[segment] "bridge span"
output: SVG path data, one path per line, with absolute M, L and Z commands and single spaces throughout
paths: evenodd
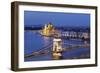
M 40 49 L 36 51 L 34 51 L 30 54 L 27 54 L 23 57 L 26 58 L 35 57 L 44 56 L 50 54 L 51 54 L 55 51 L 52 50 L 52 48 L 54 45 L 52 43 L 48 45 L 44 47 L 43 47 Z M 81 44 L 77 45 L 71 44 L 65 43 L 64 44 L 68 46 L 66 47 L 61 49 L 63 50 L 60 52 L 66 52 L 80 48 L 90 48 L 90 46 L 91 45 L 87 44 L 79 45 Z

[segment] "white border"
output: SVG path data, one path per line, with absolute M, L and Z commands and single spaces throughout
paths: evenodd
M 19 8 L 19 17 L 18 15 L 19 19 L 19 68 L 29 68 L 33 67 L 31 68 L 40 67 L 46 67 L 55 66 L 59 66 L 68 65 L 68 66 L 72 65 L 76 65 L 91 64 L 95 64 L 95 31 L 94 33 L 95 29 L 95 11 L 92 9 L 86 9 L 72 8 L 67 8 L 53 7 L 39 6 L 28 6 L 20 5 Z M 53 61 L 38 61 L 28 62 L 24 62 L 24 10 L 35 11 L 45 11 L 54 12 L 58 12 L 73 13 L 89 13 L 91 16 L 90 22 L 91 26 L 91 33 L 92 31 L 91 36 L 91 59 L 73 60 L 67 60 Z

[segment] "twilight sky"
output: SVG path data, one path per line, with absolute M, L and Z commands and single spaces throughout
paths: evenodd
M 24 11 L 24 24 L 27 25 L 44 25 L 50 22 L 57 26 L 89 26 L 90 24 L 90 14 L 76 13 L 68 13 L 54 12 L 46 12 L 32 11 Z

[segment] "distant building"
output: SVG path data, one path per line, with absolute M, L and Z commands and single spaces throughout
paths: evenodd
M 85 32 L 82 34 L 82 38 L 86 40 L 87 39 L 89 39 L 89 33 L 85 33 Z
M 54 27 L 52 23 L 48 23 L 47 25 L 46 23 L 42 31 L 42 35 L 47 36 L 52 36 L 55 32 L 56 34 L 56 29 L 55 31 Z

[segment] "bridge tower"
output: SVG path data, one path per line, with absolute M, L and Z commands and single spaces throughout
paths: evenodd
M 53 41 L 53 50 L 52 48 L 53 53 L 52 51 L 53 59 L 57 59 L 55 60 L 60 59 L 62 58 L 62 54 L 61 53 L 63 49 L 62 48 L 62 40 L 58 38 L 54 38 Z

